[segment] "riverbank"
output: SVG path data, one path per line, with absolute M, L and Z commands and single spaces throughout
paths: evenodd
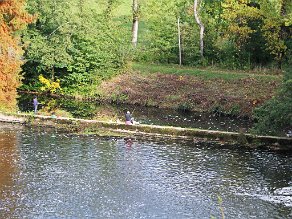
M 219 143 L 223 145 L 227 144 L 231 145 L 235 145 L 239 147 L 260 148 L 275 150 L 279 150 L 292 151 L 292 138 L 288 138 L 271 136 L 259 136 L 248 134 L 233 132 L 229 132 L 208 130 L 189 128 L 185 128 L 166 126 L 142 125 L 144 124 L 134 125 L 125 125 L 124 123 L 116 122 L 110 122 L 62 117 L 54 118 L 49 116 L 45 116 L 26 114 L 14 114 L 0 113 L 0 122 L 18 123 L 30 126 L 45 127 L 50 127 L 64 130 L 73 133 L 80 133 L 87 134 L 91 133 L 105 135 L 114 135 L 127 137 L 140 136 L 154 136 L 163 138 L 186 139 L 196 142 L 204 142 L 206 141 Z
M 131 104 L 161 108 L 165 108 L 176 109 L 185 111 L 216 112 L 231 115 L 251 117 L 253 109 L 261 105 L 266 101 L 274 96 L 277 89 L 281 82 L 282 78 L 280 75 L 276 75 L 259 72 L 234 72 L 189 68 L 175 66 L 149 65 L 135 63 L 132 67 L 132 72 L 128 72 L 117 76 L 108 81 L 103 82 L 99 89 L 101 99 L 116 103 Z
M 74 94 L 64 92 L 58 93 L 45 93 L 48 95 L 57 98 L 83 100 L 104 103 L 125 104 L 137 106 L 142 106 L 166 109 L 172 109 L 187 112 L 198 112 L 215 113 L 240 117 L 252 118 L 253 110 L 261 105 L 273 97 L 282 81 L 282 75 L 274 72 L 252 71 L 254 72 L 234 71 L 212 69 L 208 68 L 204 69 L 178 66 L 179 65 L 161 65 L 137 63 L 133 63 L 130 67 L 122 73 L 104 81 L 100 85 L 89 88 L 92 91 L 85 93 L 76 89 Z M 24 92 L 34 93 L 36 91 L 18 90 Z

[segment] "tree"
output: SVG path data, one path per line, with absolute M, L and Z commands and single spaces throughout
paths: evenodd
M 278 67 L 281 68 L 285 55 L 287 51 L 287 46 L 286 41 L 291 38 L 292 30 L 292 6 L 291 1 L 287 0 L 278 0 L 274 1 L 260 0 L 261 10 L 261 14 L 263 18 L 263 24 L 262 28 L 263 34 L 266 40 L 266 45 L 267 49 L 266 50 L 272 54 L 278 63 Z
M 146 1 L 146 2 L 143 8 L 143 14 L 145 25 L 147 31 L 142 32 L 144 33 L 143 39 L 144 39 L 143 43 L 144 48 L 142 48 L 143 54 L 142 52 L 143 59 L 147 60 L 163 62 L 171 63 L 173 62 L 178 63 L 178 59 L 177 52 L 178 54 L 177 33 L 177 18 L 176 7 L 177 1 L 172 1 L 163 0 L 159 1 Z
M 204 29 L 205 29 L 204 25 L 201 20 L 199 16 L 199 10 L 200 0 L 194 0 L 194 13 L 195 19 L 196 21 L 199 26 L 200 30 L 200 52 L 202 59 L 204 55 Z
M 139 17 L 139 7 L 138 0 L 133 0 L 132 10 L 133 12 L 133 16 L 132 33 L 132 43 L 135 48 L 137 46 L 138 36 L 138 31 L 139 19 L 138 21 Z
M 34 13 L 39 15 L 35 25 L 30 25 L 24 37 L 24 41 L 28 44 L 25 55 L 27 61 L 24 67 L 25 77 L 24 83 L 27 84 L 34 89 L 38 89 L 39 83 L 38 77 L 41 73 L 45 78 L 55 78 L 61 81 L 62 91 L 72 95 L 75 94 L 90 96 L 95 94 L 97 85 L 102 80 L 110 77 L 118 72 L 123 66 L 125 59 L 124 49 L 125 45 L 129 47 L 128 39 L 124 37 L 126 29 L 122 27 L 120 20 L 113 18 L 114 10 L 120 3 L 116 0 L 106 0 L 102 1 L 90 0 L 55 0 L 51 1 L 41 0 L 29 0 L 29 9 Z
M 238 47 L 249 39 L 250 32 L 251 33 L 255 31 L 249 26 L 249 21 L 260 17 L 260 13 L 259 9 L 252 4 L 250 4 L 251 0 L 223 0 L 222 4 L 223 10 L 222 18 L 224 19 L 225 23 L 225 35 L 230 38 L 235 40 L 235 41 Z
M 68 52 L 68 48 L 72 47 L 71 37 L 75 29 L 75 20 L 76 14 L 72 12 L 71 6 L 73 3 L 71 0 L 67 1 L 60 1 L 54 0 L 50 1 L 40 0 L 28 0 L 28 10 L 34 14 L 38 14 L 37 20 L 34 24 L 29 26 L 24 36 L 24 40 L 27 46 L 25 56 L 27 60 L 25 67 L 25 72 L 28 66 L 32 67 L 34 70 L 32 77 L 38 78 L 40 73 L 49 78 L 54 79 L 56 75 L 58 76 L 58 70 L 69 64 L 72 60 L 72 58 Z
M 25 4 L 25 0 L 1 0 L 0 3 L 0 70 L 0 108 L 5 108 L 11 110 L 16 108 L 16 98 L 17 94 L 16 89 L 20 84 L 20 78 L 21 64 L 23 63 L 22 58 L 23 51 L 22 51 L 19 34 L 19 31 L 25 28 L 28 23 L 32 22 L 33 17 L 28 14 L 25 10 L 24 6 Z
M 141 30 L 141 51 L 139 58 L 145 61 L 154 61 L 175 63 L 179 62 L 177 56 L 179 49 L 177 45 L 177 36 L 173 34 L 178 30 L 173 27 L 179 17 L 180 19 L 182 59 L 184 64 L 189 65 L 206 64 L 219 65 L 222 67 L 237 69 L 249 69 L 260 66 L 271 67 L 277 61 L 280 68 L 282 62 L 292 62 L 291 56 L 292 44 L 291 36 L 292 32 L 292 6 L 288 0 L 175 0 L 171 1 L 163 0 L 158 1 L 152 0 L 148 0 L 143 7 L 143 16 L 139 22 L 143 22 L 143 26 Z M 203 62 L 200 58 L 204 57 Z
M 223 11 L 222 16 L 223 22 L 220 31 L 222 32 L 221 39 L 227 41 L 231 44 L 233 44 L 236 51 L 237 59 L 242 61 L 244 55 L 249 57 L 249 61 L 257 62 L 259 64 L 275 61 L 278 63 L 278 67 L 281 68 L 281 64 L 286 57 L 287 53 L 287 43 L 291 35 L 292 13 L 292 5 L 286 0 L 222 0 L 222 5 Z

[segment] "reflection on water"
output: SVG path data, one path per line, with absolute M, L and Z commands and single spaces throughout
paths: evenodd
M 1 154 L 1 174 L 5 172 L 5 180 L 1 177 L 0 185 L 1 193 L 0 212 L 0 218 L 201 218 L 220 217 L 219 205 L 217 200 L 219 195 L 223 200 L 223 207 L 226 218 L 292 218 L 292 195 L 291 191 L 292 183 L 292 156 L 288 154 L 281 154 L 265 151 L 252 151 L 233 148 L 220 148 L 215 145 L 197 144 L 190 142 L 178 142 L 136 139 L 100 138 L 96 136 L 76 136 L 51 131 L 23 129 L 12 131 L 2 131 L 0 144 Z M 1 131 L 6 125 L 0 124 Z
M 144 107 L 124 105 L 103 105 L 93 102 L 88 102 L 64 99 L 62 98 L 55 99 L 44 96 L 39 96 L 39 101 L 43 103 L 42 107 L 50 105 L 71 112 L 74 117 L 81 118 L 87 118 L 91 119 L 106 115 L 108 119 L 111 118 L 115 121 L 117 119 L 124 120 L 124 115 L 125 111 L 129 110 L 137 121 L 144 124 L 165 125 L 184 127 L 190 127 L 204 129 L 241 132 L 247 132 L 252 125 L 251 121 L 244 119 L 220 116 L 218 114 L 200 113 L 185 113 L 167 109 L 161 109 L 148 107 Z M 27 94 L 22 94 L 19 99 L 19 107 L 21 111 L 33 111 L 32 100 L 34 96 Z
M 14 179 L 18 177 L 19 173 L 17 165 L 17 160 L 19 160 L 19 155 L 17 137 L 17 133 L 15 133 L 13 126 L 7 124 L 4 126 L 0 126 L 0 202 L 5 204 L 0 210 L 0 218 L 7 218 L 6 212 L 13 212 L 17 207 L 18 195 L 17 191 L 17 186 Z M 10 200 L 6 203 L 5 200 Z

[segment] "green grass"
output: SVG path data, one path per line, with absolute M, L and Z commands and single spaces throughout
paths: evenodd
M 203 69 L 187 67 L 182 67 L 178 65 L 166 65 L 150 64 L 138 63 L 134 63 L 133 62 L 132 67 L 134 71 L 138 71 L 143 74 L 159 73 L 168 74 L 185 75 L 189 75 L 199 77 L 203 79 L 213 79 L 234 80 L 246 78 L 252 78 L 259 79 L 263 81 L 281 81 L 283 76 L 275 75 L 263 74 L 259 72 L 252 73 L 248 72 L 238 71 L 219 70 L 215 69 Z
M 132 7 L 133 1 L 131 0 L 123 0 L 119 1 L 121 2 L 114 12 L 115 15 L 118 16 L 131 16 L 132 12 Z
M 132 12 L 132 5 L 133 1 L 131 0 L 120 0 L 117 5 L 113 8 L 113 16 L 116 17 L 127 16 L 131 16 Z M 108 2 L 104 0 L 98 0 L 100 1 L 92 0 L 86 0 L 84 8 L 87 10 L 91 10 L 93 9 L 99 12 L 100 12 L 104 11 L 107 7 L 108 6 Z M 80 6 L 79 2 L 75 2 L 77 3 L 71 5 L 73 11 L 78 11 L 80 10 Z

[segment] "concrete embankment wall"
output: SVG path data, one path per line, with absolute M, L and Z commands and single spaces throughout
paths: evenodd
M 126 125 L 122 123 L 108 122 L 93 120 L 89 120 L 69 118 L 52 118 L 48 116 L 37 116 L 26 114 L 8 114 L 0 113 L 0 122 L 20 123 L 31 126 L 43 126 L 56 128 L 65 130 L 69 132 L 88 133 L 109 133 L 118 133 L 122 136 L 133 136 L 137 135 L 148 136 L 155 136 L 179 139 L 189 139 L 197 142 L 202 141 L 206 141 L 219 142 L 223 144 L 229 144 L 246 147 L 257 148 L 263 148 L 275 150 L 281 150 L 292 151 L 292 138 L 279 137 L 273 136 L 259 136 L 248 134 L 232 132 L 205 130 L 190 128 L 185 128 L 165 126 L 143 125 L 142 124 L 136 125 Z

